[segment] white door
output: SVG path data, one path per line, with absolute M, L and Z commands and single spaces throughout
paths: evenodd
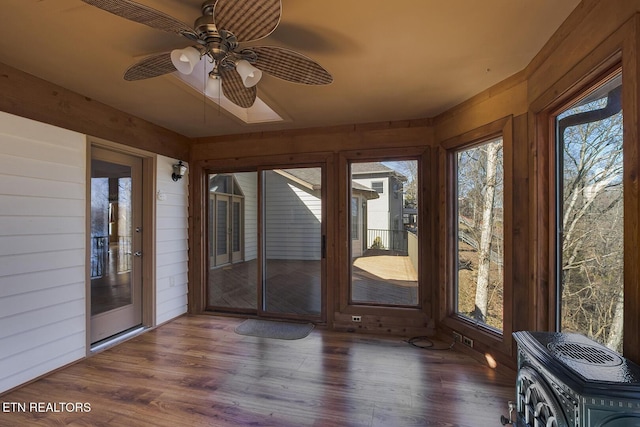
M 92 344 L 142 324 L 142 229 L 141 225 L 142 213 L 142 159 L 134 156 L 93 147 L 91 167 L 91 214 L 90 223 L 91 271 L 91 325 L 90 335 Z

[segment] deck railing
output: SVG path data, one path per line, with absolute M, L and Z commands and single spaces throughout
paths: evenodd
M 95 236 L 91 238 L 91 256 L 90 260 L 91 266 L 91 278 L 101 277 L 107 273 L 109 244 L 107 236 Z
M 408 244 L 407 231 L 405 230 L 368 229 L 367 249 L 375 249 L 390 250 L 398 252 L 407 253 L 408 251 Z
M 131 270 L 131 258 L 132 254 L 131 247 L 131 236 L 119 236 L 118 241 L 116 259 L 110 259 L 110 251 L 109 236 L 93 236 L 91 239 L 91 278 L 99 278 L 110 274 L 127 272 Z M 110 264 L 117 260 L 117 264 Z

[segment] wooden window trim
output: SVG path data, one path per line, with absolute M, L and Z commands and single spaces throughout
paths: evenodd
M 417 307 L 389 306 L 363 304 L 350 302 L 351 273 L 350 266 L 351 255 L 350 222 L 350 189 L 351 185 L 350 164 L 356 162 L 370 162 L 396 160 L 418 160 L 418 183 L 419 189 L 418 212 L 423 212 L 419 219 L 419 229 L 425 230 L 426 235 L 432 234 L 431 218 L 426 209 L 427 200 L 433 200 L 426 190 L 429 182 L 436 182 L 428 176 L 435 168 L 430 168 L 432 161 L 429 156 L 429 148 L 425 152 L 425 147 L 411 147 L 407 148 L 348 151 L 340 152 L 338 161 L 339 173 L 338 180 L 340 184 L 339 201 L 339 212 L 347 212 L 338 219 L 339 227 L 337 240 L 339 244 L 338 259 L 342 260 L 339 264 L 337 273 L 340 281 L 336 304 L 336 310 L 339 314 L 348 315 L 376 316 L 378 318 L 387 320 L 392 319 L 407 320 L 406 326 L 410 328 L 423 327 L 429 322 L 432 317 L 431 289 L 427 284 L 435 282 L 427 277 L 430 271 L 435 270 L 435 251 L 427 248 L 429 238 L 422 237 L 419 241 L 419 301 Z
M 333 283 L 332 265 L 335 265 L 332 238 L 329 231 L 333 226 L 333 218 L 326 203 L 332 184 L 333 157 L 331 153 L 320 153 L 293 155 L 280 155 L 199 161 L 192 166 L 190 174 L 198 187 L 193 189 L 195 195 L 194 212 L 198 212 L 198 217 L 193 219 L 193 238 L 197 240 L 197 248 L 194 252 L 192 262 L 200 267 L 192 273 L 194 278 L 190 289 L 189 312 L 196 314 L 219 315 L 260 315 L 266 317 L 299 320 L 299 316 L 285 314 L 271 315 L 262 311 L 259 306 L 257 310 L 249 309 L 238 309 L 226 311 L 217 311 L 208 306 L 207 290 L 208 276 L 207 261 L 208 251 L 208 204 L 206 200 L 209 174 L 221 173 L 254 172 L 258 174 L 258 186 L 261 186 L 261 173 L 266 170 L 302 167 L 318 167 L 322 169 L 322 215 L 325 219 L 322 230 L 326 240 L 326 256 L 322 261 L 325 277 L 321 284 L 321 314 L 315 318 L 308 318 L 319 324 L 330 323 L 332 311 L 332 292 L 327 283 Z M 262 244 L 258 243 L 259 260 L 262 256 Z M 262 203 L 262 193 L 258 191 L 258 204 Z M 259 231 L 259 243 L 263 237 Z M 258 213 L 260 223 L 262 213 Z
M 637 208 L 639 203 L 637 195 L 630 190 L 638 180 L 633 171 L 637 170 L 640 157 L 637 146 L 638 140 L 633 135 L 638 135 L 637 108 L 636 95 L 631 88 L 624 86 L 633 84 L 631 80 L 635 76 L 628 76 L 630 67 L 621 59 L 621 52 L 617 52 L 578 80 L 564 95 L 558 97 L 537 115 L 537 149 L 548 162 L 548 167 L 536 176 L 544 202 L 548 206 L 546 215 L 536 220 L 539 227 L 547 230 L 548 234 L 546 241 L 548 253 L 543 264 L 537 266 L 538 305 L 545 310 L 537 310 L 539 316 L 536 320 L 539 329 L 553 331 L 557 329 L 559 322 L 557 317 L 559 300 L 558 293 L 558 280 L 555 267 L 557 260 L 557 234 L 554 226 L 557 209 L 556 184 L 558 180 L 556 162 L 558 149 L 555 132 L 555 118 L 565 109 L 594 91 L 603 82 L 622 72 L 622 94 L 624 131 L 623 136 L 623 181 L 625 190 L 624 199 L 624 299 L 623 354 L 637 363 L 640 359 L 639 339 L 636 333 L 640 311 L 637 287 L 638 280 L 637 265 L 639 235 L 630 230 L 636 230 L 640 212 Z
M 638 91 L 638 77 L 640 73 L 640 56 L 637 50 L 640 33 L 640 17 L 636 16 L 613 33 L 587 56 L 578 61 L 571 69 L 530 104 L 529 118 L 534 124 L 532 131 L 532 210 L 535 214 L 530 222 L 532 230 L 531 279 L 534 310 L 529 330 L 552 330 L 555 325 L 555 295 L 553 291 L 555 280 L 552 267 L 554 260 L 552 250 L 555 245 L 552 223 L 554 194 L 551 187 L 553 183 L 553 128 L 551 124 L 551 114 L 613 69 L 622 67 L 624 126 L 623 142 L 625 152 L 623 177 L 625 188 L 637 188 L 640 166 L 640 123 L 637 119 L 640 111 L 640 95 Z M 637 266 L 640 241 L 640 195 L 629 190 L 625 196 L 625 249 L 624 262 L 625 312 L 624 331 L 637 331 L 640 326 L 640 270 Z M 640 334 L 625 332 L 623 353 L 625 357 L 640 364 Z
M 446 330 L 456 331 L 474 340 L 476 348 L 485 351 L 494 350 L 512 356 L 513 308 L 512 270 L 513 248 L 513 117 L 508 116 L 442 142 L 440 152 L 440 192 L 442 202 L 440 208 L 440 226 L 439 235 L 441 243 L 440 270 L 441 276 L 438 303 L 438 324 Z M 455 198 L 455 188 L 457 179 L 455 175 L 455 155 L 458 150 L 475 146 L 499 137 L 503 139 L 504 201 L 504 252 L 503 319 L 503 333 L 498 333 L 491 328 L 484 326 L 457 314 L 455 305 L 456 299 L 456 258 L 455 247 L 457 216 Z

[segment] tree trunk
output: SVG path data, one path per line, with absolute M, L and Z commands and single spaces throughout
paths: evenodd
M 622 352 L 621 346 L 623 335 L 623 329 L 624 297 L 624 292 L 620 292 L 616 304 L 615 311 L 607 341 L 606 346 L 612 349 L 617 351 Z
M 475 316 L 478 321 L 486 322 L 488 307 L 488 294 L 491 251 L 491 244 L 493 233 L 493 211 L 495 194 L 498 154 L 500 146 L 500 142 L 487 143 L 486 174 L 486 183 L 484 191 L 482 214 L 482 225 L 480 242 L 479 247 L 478 271 L 475 301 Z

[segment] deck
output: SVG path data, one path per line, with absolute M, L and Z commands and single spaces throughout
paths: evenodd
M 412 306 L 418 304 L 418 277 L 408 257 L 388 251 L 370 251 L 364 256 L 355 259 L 352 266 L 352 298 L 355 302 L 377 304 Z M 320 314 L 321 296 L 320 261 L 268 260 L 266 268 L 267 293 L 266 298 L 268 312 L 285 313 L 316 315 Z M 223 308 L 257 309 L 257 260 L 233 264 L 211 270 L 209 276 L 208 303 L 210 307 Z

